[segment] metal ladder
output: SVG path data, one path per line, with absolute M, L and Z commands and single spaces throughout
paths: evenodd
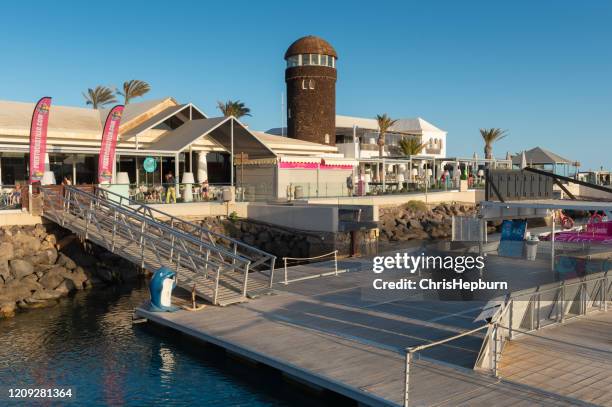
M 58 187 L 54 186 L 40 188 L 43 201 L 43 216 L 141 267 L 153 270 L 163 266 L 169 267 L 177 271 L 177 284 L 190 292 L 194 286 L 197 295 L 214 304 L 223 306 L 246 300 L 248 291 L 256 291 L 271 287 L 273 281 L 275 257 L 243 243 L 157 210 L 147 205 L 137 203 L 97 186 L 89 191 L 73 186 Z

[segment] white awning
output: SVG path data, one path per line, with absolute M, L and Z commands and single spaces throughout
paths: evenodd
M 355 160 L 346 159 L 332 158 L 323 158 L 323 164 L 331 166 L 357 166 L 358 162 Z
M 312 157 L 290 156 L 292 157 L 285 156 L 281 156 L 280 158 L 280 162 L 291 163 L 308 163 L 317 164 L 321 162 L 321 158 L 317 157 Z

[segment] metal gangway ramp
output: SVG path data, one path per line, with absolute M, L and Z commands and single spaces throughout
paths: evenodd
M 43 206 L 43 216 L 83 238 L 101 246 L 143 268 L 154 270 L 163 266 L 169 267 L 177 272 L 177 286 L 190 291 L 194 288 L 197 295 L 213 304 L 223 306 L 247 300 L 248 294 L 271 288 L 274 278 L 275 256 L 232 238 L 168 214 L 148 205 L 139 203 L 101 187 L 86 188 L 73 186 L 47 186 L 39 188 Z

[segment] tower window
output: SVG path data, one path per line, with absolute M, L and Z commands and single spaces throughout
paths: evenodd
M 309 82 L 309 89 L 313 90 L 314 88 L 315 90 L 315 81 L 312 79 L 310 79 Z
M 320 58 L 320 64 L 323 66 L 327 66 L 328 62 L 328 56 L 326 55 L 321 55 Z
M 302 65 L 311 65 L 311 55 L 309 54 L 303 54 L 302 57 Z
M 291 67 L 298 66 L 299 64 L 299 55 L 294 55 L 296 56 L 292 56 L 287 59 L 287 67 Z
M 304 79 L 302 81 L 302 88 L 303 90 L 307 89 L 307 81 L 308 80 Z
M 325 143 L 328 144 L 330 143 L 330 138 L 329 134 L 325 134 Z

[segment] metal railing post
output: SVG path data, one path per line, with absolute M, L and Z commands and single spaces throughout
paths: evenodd
M 338 276 L 338 267 L 337 256 L 338 250 L 335 250 L 334 253 L 334 261 L 335 275 Z
M 115 241 L 117 226 L 117 213 L 115 209 L 113 211 L 114 215 L 113 216 L 113 228 L 111 240 L 111 251 L 114 252 L 115 250 Z
M 493 325 L 493 338 L 494 344 L 493 363 L 492 370 L 493 368 L 493 373 L 494 377 L 498 377 L 498 353 L 500 349 L 498 341 L 499 341 L 499 326 L 497 323 Z
M 410 369 L 412 361 L 412 352 L 409 348 L 406 353 L 405 362 L 405 376 L 404 399 L 404 407 L 409 407 L 410 403 Z
M 284 284 L 287 285 L 288 283 L 288 274 L 287 261 L 287 257 L 283 258 L 284 262 Z
M 563 281 L 561 288 L 561 294 L 560 303 L 561 315 L 560 322 L 562 323 L 564 322 L 565 314 L 565 284 Z
M 142 222 L 140 234 L 140 238 L 139 240 L 141 248 L 141 268 L 144 268 L 145 263 L 144 260 L 144 254 L 145 244 L 144 246 L 145 238 L 144 234 L 145 230 L 145 226 L 146 222 L 143 218 Z
M 509 331 L 508 335 L 510 340 L 514 339 L 513 338 L 513 329 L 514 305 L 514 299 L 511 299 L 510 301 L 509 308 L 510 306 L 509 313 Z
M 244 296 L 246 299 L 247 294 L 248 284 L 248 280 L 249 268 L 250 264 L 247 264 L 247 265 L 244 272 L 243 294 L 243 298 Z
M 216 277 L 215 282 L 213 297 L 213 304 L 216 305 L 218 304 L 218 294 L 219 282 L 221 271 L 221 267 L 220 265 L 217 269 Z

